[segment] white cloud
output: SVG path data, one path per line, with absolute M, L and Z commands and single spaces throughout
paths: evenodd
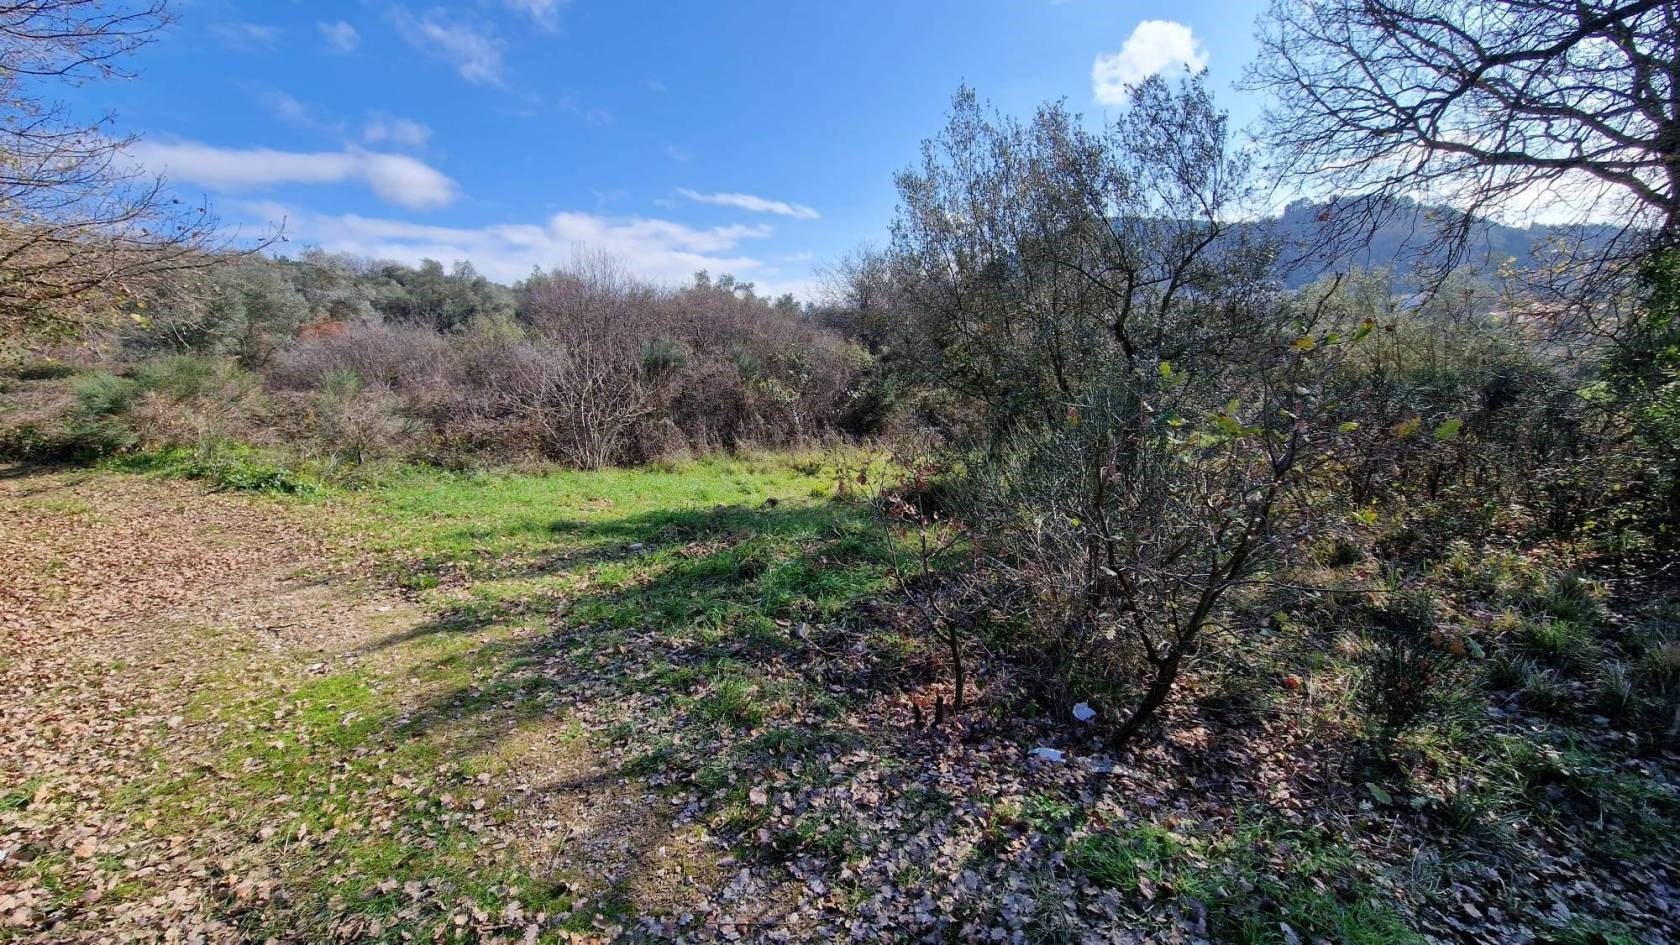
M 557 110 L 575 115 L 583 120 L 586 124 L 599 126 L 612 123 L 614 117 L 611 111 L 603 108 L 589 107 L 582 105 L 574 94 L 568 93 L 553 101 L 553 105 Z
M 264 148 L 228 149 L 191 141 L 171 142 L 143 141 L 133 146 L 129 152 L 133 159 L 148 170 L 166 175 L 173 180 L 193 183 L 215 190 L 240 190 L 287 183 L 335 183 L 360 180 L 384 201 L 413 209 L 427 209 L 446 205 L 455 198 L 457 186 L 449 176 L 410 156 L 354 149 L 332 152 L 291 152 Z
M 261 101 L 285 123 L 314 132 L 337 136 L 343 133 L 343 122 L 334 117 L 323 113 L 292 96 L 283 92 L 272 91 L 260 95 Z
M 770 278 L 756 278 L 752 280 L 757 294 L 762 297 L 774 299 L 783 294 L 790 294 L 800 301 L 815 301 L 820 299 L 827 285 L 824 279 L 817 277 L 803 277 L 790 279 Z
M 377 114 L 370 117 L 362 132 L 363 141 L 372 145 L 386 144 L 396 147 L 410 149 L 422 149 L 430 140 L 432 129 L 423 123 L 405 118 Z
M 816 210 L 810 207 L 743 193 L 723 192 L 704 194 L 687 188 L 679 188 L 678 193 L 689 200 L 709 204 L 734 207 L 752 212 L 773 214 L 802 219 L 816 219 L 821 216 Z
M 1186 25 L 1174 21 L 1146 20 L 1138 24 L 1118 52 L 1097 55 L 1091 73 L 1094 99 L 1104 105 L 1122 105 L 1130 95 L 1130 88 L 1150 77 L 1178 66 L 1195 73 L 1207 67 L 1208 59 L 1206 49 Z
M 468 82 L 496 87 L 506 86 L 505 68 L 500 40 L 468 24 L 452 20 L 441 10 L 428 11 L 423 17 L 417 17 L 404 8 L 398 7 L 391 10 L 390 19 L 401 38 L 415 49 L 449 64 Z
M 318 22 L 317 26 L 322 40 L 329 48 L 344 53 L 352 52 L 359 46 L 360 36 L 355 27 L 346 21 L 340 20 L 332 22 Z
M 450 227 L 355 215 L 313 214 L 270 203 L 248 206 L 253 222 L 272 223 L 284 219 L 291 245 L 312 245 L 329 251 L 413 263 L 425 257 L 447 262 L 465 258 L 489 278 L 508 283 L 526 277 L 533 268 L 547 268 L 568 262 L 581 250 L 604 250 L 624 262 L 631 271 L 664 284 L 686 282 L 699 269 L 748 277 L 765 266 L 760 260 L 740 251 L 742 242 L 769 237 L 773 231 L 764 225 L 697 228 L 668 220 L 633 217 L 612 217 L 576 211 L 559 212 L 540 223 L 493 224 L 479 227 Z
M 528 16 L 542 28 L 551 31 L 557 29 L 560 11 L 568 4 L 569 0 L 503 0 L 505 6 Z
M 264 100 L 280 118 L 290 123 L 302 125 L 311 125 L 316 121 L 309 107 L 291 95 L 279 91 L 263 95 Z
M 679 162 L 688 162 L 692 157 L 692 153 L 674 144 L 667 144 L 665 147 L 665 153 L 670 159 Z
M 248 50 L 275 45 L 280 35 L 280 30 L 272 26 L 247 22 L 233 22 L 213 25 L 210 29 L 212 33 L 220 39 L 224 45 L 234 49 Z

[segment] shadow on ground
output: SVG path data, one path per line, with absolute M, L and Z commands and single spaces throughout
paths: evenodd
M 501 791 L 506 833 L 528 848 L 528 858 L 547 867 L 543 881 L 602 897 L 628 912 L 681 907 L 680 886 L 693 886 L 708 868 L 695 849 L 697 827 L 730 838 L 750 834 L 764 818 L 749 800 L 746 773 L 787 765 L 791 757 L 843 750 L 858 739 L 835 719 L 931 670 L 919 646 L 860 616 L 860 606 L 888 588 L 889 548 L 870 510 L 838 501 L 767 507 L 722 506 L 699 510 L 662 510 L 592 522 L 558 520 L 549 528 L 553 544 L 501 560 L 474 560 L 470 577 L 436 617 L 366 645 L 364 654 L 403 654 L 419 695 L 401 715 L 382 721 L 388 740 L 435 743 L 447 757 L 506 770 L 515 786 Z

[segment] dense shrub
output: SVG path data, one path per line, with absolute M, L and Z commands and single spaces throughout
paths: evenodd
M 690 285 L 670 290 L 635 280 L 609 258 L 596 256 L 532 277 L 514 290 L 493 286 L 462 263 L 450 271 L 430 262 L 415 268 L 311 254 L 298 261 L 246 258 L 154 291 L 114 339 L 119 357 L 111 377 L 84 383 L 106 385 L 101 396 L 132 400 L 83 414 L 125 418 L 105 432 L 133 435 L 93 449 L 102 453 L 140 443 L 190 443 L 214 433 L 299 445 L 343 463 L 400 455 L 454 465 L 536 455 L 588 468 L 698 450 L 802 442 L 834 431 L 851 402 L 850 388 L 869 360 L 861 348 L 808 321 L 791 299 L 766 301 L 745 284 L 701 273 Z M 228 363 L 256 370 L 267 397 L 230 396 Z M 218 387 L 232 406 L 219 423 L 206 422 L 207 388 Z
M 78 377 L 72 386 L 79 411 L 86 415 L 96 417 L 112 416 L 124 413 L 131 407 L 141 390 L 135 381 L 102 371 Z
M 1646 259 L 1639 275 L 1635 316 L 1624 326 L 1616 325 L 1604 363 L 1602 387 L 1593 391 L 1603 403 L 1628 419 L 1634 455 L 1639 462 L 1629 465 L 1629 475 L 1620 493 L 1627 516 L 1653 535 L 1658 549 L 1671 552 L 1680 544 L 1680 248 L 1663 247 Z
M 118 335 L 123 346 L 142 355 L 162 353 L 196 353 L 232 357 L 245 367 L 259 367 L 308 320 L 310 303 L 293 283 L 286 265 L 254 257 L 234 260 L 220 266 L 184 272 L 177 278 L 161 284 L 136 302 L 132 320 Z
M 391 388 L 397 391 L 427 389 L 439 379 L 441 363 L 450 347 L 449 338 L 424 327 L 369 322 L 346 325 L 297 340 L 281 351 L 265 374 L 270 385 L 278 389 L 305 391 L 322 389 L 332 377 L 354 374 L 364 384 Z
M 1337 436 L 1326 375 L 1348 346 L 1309 299 L 1289 297 L 1270 278 L 1276 250 L 1262 235 L 1235 223 L 1250 185 L 1248 163 L 1199 79 L 1175 87 L 1155 78 L 1137 88 L 1130 111 L 1095 133 L 1059 106 L 1043 107 L 1029 124 L 987 114 L 966 90 L 958 96 L 946 131 L 925 146 L 922 166 L 899 175 L 902 207 L 889 257 L 902 318 L 888 341 L 916 354 L 884 361 L 910 384 L 948 391 L 954 408 L 943 421 L 961 447 L 961 515 L 984 550 L 984 568 L 998 584 L 1020 588 L 1022 634 L 1007 643 L 1049 703 L 1063 706 L 1094 697 L 1124 706 L 1110 737 L 1123 744 L 1162 706 L 1211 625 L 1222 621 L 1232 592 L 1287 556 L 1305 534 L 1301 491 Z
M 35 408 L 0 431 L 0 441 L 8 455 L 39 460 L 91 460 L 148 447 L 166 447 L 233 438 L 262 440 L 270 427 L 256 378 L 226 358 L 190 354 L 163 356 L 128 365 L 112 364 L 113 370 L 94 370 L 59 379 L 36 382 Z
M 403 417 L 397 397 L 378 389 L 370 391 L 360 375 L 352 371 L 339 371 L 327 375 L 310 399 L 307 412 L 309 432 L 316 452 L 337 461 L 357 464 L 394 455 L 402 451 L 414 426 L 413 421 Z

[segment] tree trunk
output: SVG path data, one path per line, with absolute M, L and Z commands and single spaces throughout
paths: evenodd
M 1154 715 L 1167 700 L 1175 683 L 1181 663 L 1193 637 L 1193 632 L 1188 636 L 1179 638 L 1157 666 L 1153 680 L 1144 697 L 1134 709 L 1131 714 L 1110 739 L 1110 747 L 1117 750 L 1125 746 Z
M 953 681 L 955 688 L 953 707 L 954 713 L 960 715 L 966 710 L 966 676 L 961 645 L 961 632 L 957 624 L 953 624 L 947 636 L 947 640 L 953 667 Z

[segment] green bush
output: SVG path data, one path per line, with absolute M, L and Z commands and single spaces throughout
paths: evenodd
M 1437 603 L 1433 596 L 1423 592 L 1409 591 L 1392 594 L 1388 601 L 1370 611 L 1367 635 L 1370 644 L 1356 692 L 1358 705 L 1373 725 L 1378 741 L 1387 746 L 1446 701 L 1449 677 L 1456 656 L 1448 639 L 1437 627 Z
M 1489 661 L 1486 679 L 1493 688 L 1508 692 L 1516 692 L 1522 689 L 1530 675 L 1540 670 L 1539 665 L 1532 659 L 1507 653 L 1500 655 Z
M 160 392 L 177 401 L 184 401 L 210 393 L 221 386 L 226 377 L 223 367 L 217 360 L 199 355 L 178 354 L 146 362 L 135 371 L 135 383 L 140 390 Z
M 36 461 L 88 462 L 131 451 L 146 445 L 182 445 L 206 438 L 205 419 L 237 415 L 242 408 L 240 397 L 255 380 L 226 360 L 199 354 L 162 356 L 139 364 L 126 376 L 109 369 L 76 375 L 55 390 L 68 394 L 68 407 L 61 406 L 63 398 L 43 402 L 58 409 L 58 413 L 39 413 L 0 432 L 0 456 Z
M 36 462 L 84 462 L 98 459 L 130 448 L 134 443 L 133 434 L 123 424 L 110 418 L 77 418 L 49 424 L 27 423 L 0 430 L 0 458 Z
M 1665 730 L 1671 740 L 1680 733 L 1680 641 L 1669 640 L 1652 647 L 1641 656 L 1633 674 L 1639 685 L 1641 692 L 1648 701 L 1655 724 Z
M 1351 869 L 1353 858 L 1347 849 L 1324 834 L 1282 829 L 1268 823 L 1239 828 L 1234 834 L 1210 841 L 1181 835 L 1149 823 L 1121 831 L 1091 834 L 1075 840 L 1067 851 L 1067 864 L 1097 885 L 1128 892 L 1146 886 L 1204 903 L 1212 941 L 1286 945 L 1291 942 L 1321 941 L 1362 945 L 1398 945 L 1423 941 L 1365 880 Z
M 1640 945 L 1641 941 L 1630 928 L 1618 922 L 1601 920 L 1583 916 L 1572 916 L 1559 926 L 1540 930 L 1534 940 L 1539 945 Z
M 1572 706 L 1571 689 L 1553 670 L 1541 667 L 1534 667 L 1523 680 L 1520 691 L 1524 706 L 1532 711 L 1551 716 L 1565 716 Z
M 1186 849 L 1183 840 L 1164 828 L 1151 824 L 1146 824 L 1122 834 L 1102 833 L 1089 835 L 1074 841 L 1067 854 L 1067 863 L 1100 886 L 1126 891 L 1137 889 L 1140 878 L 1158 884 L 1167 882 L 1174 868 L 1173 860 Z
M 24 359 L 5 372 L 13 378 L 22 381 L 54 380 L 68 377 L 77 373 L 77 367 L 52 358 Z
M 137 454 L 119 459 L 116 467 L 131 471 L 155 473 L 207 482 L 216 490 L 275 493 L 293 495 L 317 495 L 324 489 L 318 478 L 280 463 L 270 455 L 246 446 L 230 444 L 209 444 L 195 448 L 177 448 Z
M 1602 609 L 1590 583 L 1573 572 L 1563 571 L 1550 574 L 1539 593 L 1538 601 L 1545 610 L 1558 620 L 1566 621 L 1586 627 L 1596 625 L 1602 617 Z
M 133 381 L 102 370 L 77 377 L 68 385 L 73 400 L 71 408 L 56 417 L 28 420 L 0 431 L 0 456 L 12 459 L 42 462 L 84 462 L 94 460 L 133 448 L 139 440 L 125 418 L 141 392 Z
M 73 382 L 71 388 L 75 398 L 77 412 L 89 417 L 109 417 L 124 414 L 132 407 L 140 392 L 140 387 L 133 381 L 102 370 L 82 376 Z
M 295 495 L 310 495 L 318 493 L 321 487 L 318 482 L 293 470 L 267 461 L 253 451 L 242 449 L 225 449 L 215 451 L 197 462 L 190 468 L 190 476 L 211 482 L 218 489 L 253 492 L 271 492 Z
M 710 691 L 693 701 L 693 712 L 699 718 L 719 725 L 756 725 L 763 721 L 767 711 L 756 686 L 742 676 L 729 672 L 716 678 Z
M 1591 661 L 1598 651 L 1597 645 L 1581 625 L 1569 620 L 1559 619 L 1523 624 L 1519 644 L 1526 653 L 1550 666 L 1562 670 L 1579 669 Z
M 1623 662 L 1611 661 L 1601 668 L 1596 690 L 1596 705 L 1599 711 L 1612 720 L 1625 722 L 1635 717 L 1638 713 L 1640 701 L 1632 674 Z

